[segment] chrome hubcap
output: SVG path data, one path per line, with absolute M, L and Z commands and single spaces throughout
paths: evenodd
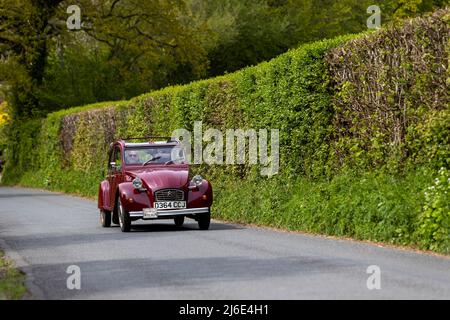
M 119 222 L 121 229 L 123 226 L 123 212 L 121 204 L 119 202 L 118 210 L 119 208 Z

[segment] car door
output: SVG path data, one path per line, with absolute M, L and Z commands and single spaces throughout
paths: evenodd
M 122 154 L 121 149 L 119 145 L 115 145 L 112 154 L 112 161 L 110 161 L 110 168 L 108 177 L 109 181 L 110 191 L 110 207 L 114 209 L 115 201 L 115 195 L 118 184 L 122 182 L 122 171 L 123 167 L 122 158 Z M 112 162 L 115 165 L 111 165 Z
M 113 206 L 112 207 L 113 201 L 110 199 L 115 195 L 112 195 L 112 191 L 111 184 L 113 180 L 112 177 L 114 174 L 114 168 L 112 164 L 113 162 L 114 164 L 114 154 L 115 148 L 111 143 L 110 149 L 108 153 L 108 158 L 107 169 L 106 178 L 105 178 L 108 182 L 108 194 L 105 200 L 108 205 L 109 209 L 112 210 Z

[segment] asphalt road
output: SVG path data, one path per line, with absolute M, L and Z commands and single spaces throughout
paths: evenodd
M 183 228 L 176 228 L 171 220 L 141 223 L 130 233 L 121 233 L 119 227 L 101 228 L 95 202 L 61 194 L 29 189 L 0 187 L 0 244 L 28 275 L 28 286 L 34 298 L 41 299 L 450 299 L 450 258 L 435 256 L 363 243 L 221 223 L 214 221 L 209 231 L 199 231 L 195 221 L 189 219 Z M 367 268 L 373 264 L 380 268 L 380 289 L 369 290 L 367 286 Z M 79 289 L 67 289 L 68 267 L 72 265 L 79 266 L 81 274 Z

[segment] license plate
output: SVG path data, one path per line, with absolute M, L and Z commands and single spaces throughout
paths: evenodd
M 159 209 L 182 209 L 186 208 L 186 201 L 166 201 L 162 202 L 155 202 L 154 204 L 154 208 Z

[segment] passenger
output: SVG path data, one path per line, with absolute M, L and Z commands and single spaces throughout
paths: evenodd
M 127 163 L 130 164 L 140 164 L 141 162 L 139 156 L 137 152 L 133 150 L 132 150 L 128 152 L 127 157 Z

